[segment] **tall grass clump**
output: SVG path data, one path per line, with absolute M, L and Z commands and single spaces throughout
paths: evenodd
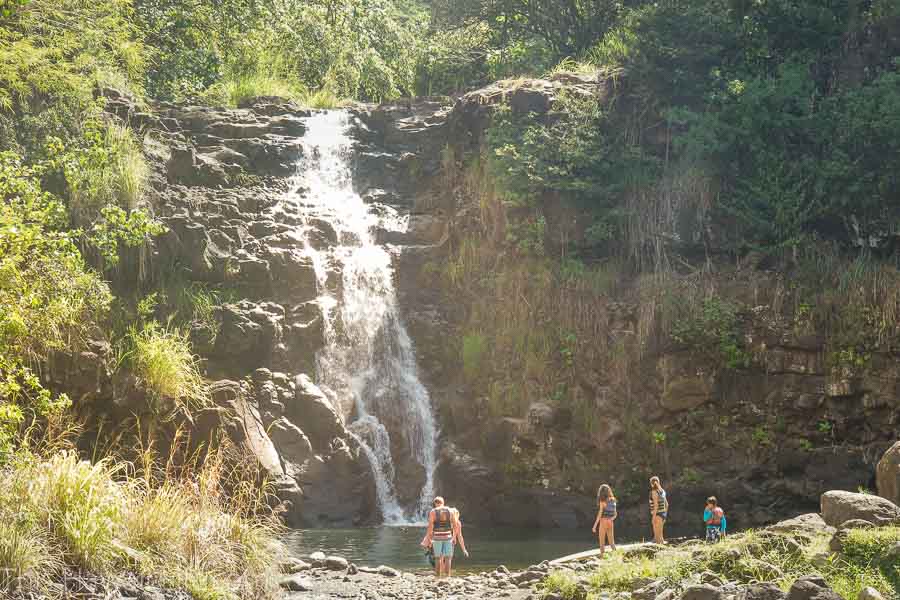
M 158 401 L 172 401 L 177 405 L 189 407 L 205 404 L 206 399 L 206 390 L 200 371 L 199 360 L 192 350 L 187 334 L 177 329 L 165 329 L 152 321 L 141 328 L 132 327 L 129 334 L 130 351 L 128 357 L 135 373 Z
M 81 460 L 73 452 L 61 452 L 45 457 L 22 453 L 0 470 L 0 516 L 0 569 L 1 577 L 14 577 L 32 591 L 45 591 L 55 578 L 72 569 L 103 575 L 132 571 L 164 586 L 185 589 L 196 598 L 273 598 L 277 591 L 277 555 L 282 551 L 275 537 L 277 525 L 268 517 L 250 511 L 260 506 L 234 502 L 227 489 L 224 449 L 211 450 L 196 471 L 183 471 L 176 477 L 155 463 L 134 469 L 105 460 L 94 464 Z M 155 476 L 147 476 L 145 470 L 151 469 Z M 13 583 L 0 580 L 0 585 Z
M 271 96 L 278 97 L 293 101 L 300 101 L 306 96 L 306 89 L 301 84 L 273 74 L 260 71 L 253 71 L 248 73 L 233 73 L 214 85 L 204 92 L 203 100 L 210 103 L 233 107 L 241 106 L 253 98 L 263 96 Z
M 105 129 L 106 142 L 113 156 L 113 181 L 119 206 L 129 210 L 136 208 L 142 197 L 147 184 L 149 173 L 149 168 L 139 145 L 132 132 L 128 127 L 115 123 L 109 123 Z
M 115 484 L 116 469 L 105 461 L 95 464 L 79 461 L 71 454 L 61 453 L 45 461 L 22 460 L 14 467 L 17 477 L 13 484 L 13 494 L 39 522 L 47 524 L 50 533 L 61 547 L 68 562 L 82 568 L 103 573 L 114 564 L 117 552 L 112 543 L 116 536 L 116 529 L 125 509 L 125 495 L 120 487 Z
M 136 208 L 145 190 L 149 172 L 149 168 L 131 129 L 119 124 L 91 118 L 83 126 L 82 140 L 79 145 L 68 152 L 64 166 L 64 173 L 68 187 L 69 207 L 73 225 L 80 226 L 94 222 L 104 207 L 115 206 L 130 211 Z
M 24 585 L 37 591 L 44 591 L 48 588 L 54 576 L 62 572 L 63 564 L 62 558 L 49 541 L 48 534 L 34 523 L 24 520 L 17 514 L 3 514 L 0 523 L 0 590 L 6 589 L 16 582 L 24 582 Z

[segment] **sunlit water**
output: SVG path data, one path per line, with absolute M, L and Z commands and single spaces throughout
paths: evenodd
M 334 230 L 338 242 L 323 248 L 309 236 L 306 250 L 316 268 L 320 296 L 318 301 L 325 317 L 325 347 L 317 356 L 317 382 L 336 407 L 353 407 L 355 419 L 348 427 L 361 444 L 372 466 L 379 506 L 386 524 L 420 523 L 433 493 L 437 431 L 429 395 L 419 378 L 412 344 L 398 312 L 391 249 L 376 242 L 375 230 L 404 231 L 409 219 L 387 205 L 368 204 L 353 190 L 350 164 L 353 147 L 347 112 L 333 111 L 311 116 L 304 139 L 305 157 L 300 168 L 299 195 L 311 230 L 317 220 L 327 222 Z M 398 501 L 395 460 L 391 453 L 391 435 L 401 435 L 407 449 L 424 471 L 424 480 L 416 506 L 402 506 Z
M 458 552 L 454 560 L 454 568 L 459 572 L 474 572 L 492 570 L 502 564 L 511 569 L 518 569 L 596 547 L 593 534 L 588 530 L 539 530 L 528 528 L 495 528 L 485 529 L 469 526 L 464 528 L 464 535 L 470 555 L 467 559 Z M 423 527 L 379 527 L 377 528 L 298 530 L 288 535 L 287 542 L 292 552 L 299 556 L 305 556 L 317 551 L 342 556 L 360 566 L 388 565 L 406 571 L 427 571 L 430 567 L 419 544 L 424 534 Z

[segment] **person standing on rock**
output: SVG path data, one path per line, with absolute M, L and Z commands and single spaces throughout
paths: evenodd
M 455 523 L 456 519 L 451 509 L 445 506 L 444 499 L 438 495 L 433 502 L 433 509 L 429 512 L 427 532 L 421 544 L 425 547 L 431 546 L 435 557 L 435 573 L 436 577 L 449 576 L 449 566 L 453 551 L 453 540 L 457 527 Z
M 617 516 L 616 499 L 612 490 L 608 484 L 602 484 L 598 491 L 598 513 L 591 531 L 598 534 L 600 549 L 600 558 L 603 558 L 605 552 L 606 540 L 608 539 L 612 552 L 616 550 L 614 535 L 614 522 Z
M 711 496 L 706 500 L 706 504 L 704 512 L 704 520 L 706 527 L 706 541 L 710 543 L 717 543 L 721 537 L 725 535 L 726 523 L 724 512 L 722 508 L 718 506 L 718 502 L 716 496 Z
M 653 476 L 650 480 L 650 502 L 651 521 L 655 543 L 660 544 L 665 544 L 664 533 L 664 526 L 668 515 L 669 505 L 666 492 L 662 487 L 658 476 Z

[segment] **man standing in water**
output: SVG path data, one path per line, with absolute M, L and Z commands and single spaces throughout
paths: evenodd
M 437 496 L 433 502 L 434 508 L 429 512 L 428 521 L 428 528 L 425 537 L 422 542 L 422 546 L 426 547 L 431 546 L 435 557 L 435 573 L 436 577 L 449 576 L 450 568 L 450 562 L 453 552 L 453 541 L 458 528 L 456 516 L 451 509 L 445 506 L 443 497 Z

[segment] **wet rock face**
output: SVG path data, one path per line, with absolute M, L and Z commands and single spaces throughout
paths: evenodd
M 378 516 L 371 470 L 353 435 L 347 429 L 339 407 L 334 407 L 313 382 L 316 354 L 324 345 L 323 313 L 317 301 L 319 281 L 305 244 L 322 249 L 338 242 L 332 226 L 312 214 L 293 178 L 301 164 L 308 112 L 277 98 L 255 98 L 236 110 L 159 103 L 142 112 L 126 97 L 107 90 L 107 110 L 144 132 L 145 151 L 151 166 L 149 202 L 169 230 L 158 241 L 152 267 L 169 279 L 191 286 L 195 282 L 219 291 L 226 301 L 212 310 L 212 323 L 197 324 L 190 337 L 205 363 L 215 407 L 206 411 L 196 426 L 206 436 L 214 430 L 224 431 L 250 451 L 275 488 L 287 523 L 294 526 L 351 525 L 375 522 Z M 86 391 L 103 381 L 86 371 L 77 375 Z M 340 280 L 340 273 L 329 273 L 329 285 Z M 127 392 L 116 396 L 130 402 Z

